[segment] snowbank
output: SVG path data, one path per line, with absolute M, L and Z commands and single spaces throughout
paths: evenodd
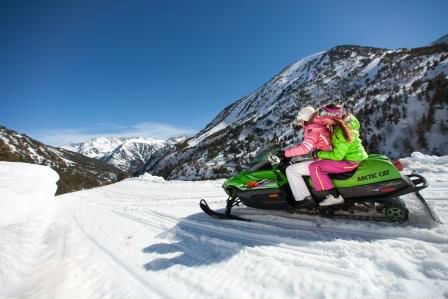
M 165 179 L 162 177 L 152 175 L 148 173 L 143 173 L 145 174 L 138 176 L 140 177 L 132 178 L 131 178 L 127 180 L 147 181 L 148 183 L 152 182 L 157 183 L 161 183 L 165 182 Z
M 439 157 L 439 156 L 426 155 L 419 152 L 413 152 L 410 158 L 406 158 L 403 160 L 408 160 L 417 161 L 423 163 L 435 164 L 440 165 L 448 165 L 448 156 L 443 156 Z
M 21 223 L 26 221 L 29 215 L 40 210 L 47 209 L 51 204 L 55 194 L 57 187 L 56 183 L 59 178 L 58 174 L 49 167 L 32 164 L 12 162 L 0 162 L 0 227 L 4 227 L 13 224 Z
M 430 186 L 436 184 L 441 181 L 444 181 L 448 172 L 448 156 L 444 156 L 438 157 L 439 156 L 426 155 L 419 152 L 413 152 L 410 157 L 400 159 L 400 160 L 405 168 L 405 172 L 416 172 L 422 175 L 430 182 Z M 423 192 L 424 193 L 429 191 L 426 188 Z
M 56 190 L 56 183 L 59 178 L 58 174 L 49 167 L 32 164 L 12 162 L 0 162 L 0 298 L 23 298 L 27 283 L 33 268 L 42 254 L 41 250 L 43 236 L 45 235 L 52 209 Z

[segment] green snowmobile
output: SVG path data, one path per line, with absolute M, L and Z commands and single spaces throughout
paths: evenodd
M 224 213 L 211 210 L 204 198 L 200 202 L 200 208 L 211 217 L 221 219 L 250 220 L 231 214 L 232 208 L 240 203 L 253 208 L 275 210 L 285 210 L 295 213 L 317 215 L 328 217 L 339 217 L 372 220 L 385 220 L 397 223 L 403 223 L 407 221 L 409 212 L 403 201 L 399 196 L 410 193 L 415 193 L 435 222 L 442 223 L 418 191 L 428 187 L 426 179 L 420 175 L 416 174 L 405 175 L 401 173 L 402 167 L 399 161 L 392 162 L 387 156 L 372 153 L 365 161 L 361 162 L 358 168 L 351 172 L 329 175 L 334 185 L 346 201 L 342 204 L 322 207 L 318 204 L 328 193 L 315 191 L 310 177 L 305 177 L 305 181 L 315 201 L 315 206 L 301 209 L 295 208 L 295 201 L 290 189 L 285 172 L 286 167 L 292 163 L 290 159 L 283 161 L 275 154 L 268 152 L 259 156 L 248 171 L 244 171 L 225 181 L 223 187 L 228 196 Z

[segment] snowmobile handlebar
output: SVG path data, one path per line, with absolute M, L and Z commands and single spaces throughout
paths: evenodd
M 272 165 L 277 165 L 281 163 L 282 161 L 281 152 L 279 155 L 279 152 L 269 152 L 267 153 L 266 154 L 266 158 L 271 164 Z

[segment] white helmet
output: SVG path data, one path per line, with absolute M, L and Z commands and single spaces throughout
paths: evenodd
M 310 106 L 305 106 L 307 107 L 302 108 L 299 112 L 296 118 L 297 121 L 301 121 L 301 120 L 305 121 L 309 121 L 314 113 L 315 113 L 315 109 L 314 108 Z

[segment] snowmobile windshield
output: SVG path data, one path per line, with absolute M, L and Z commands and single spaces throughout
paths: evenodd
M 252 171 L 261 170 L 265 170 L 270 169 L 273 167 L 267 158 L 267 153 L 269 153 L 273 151 L 271 150 L 267 150 L 262 152 L 261 152 L 255 156 L 250 165 L 248 170 Z

